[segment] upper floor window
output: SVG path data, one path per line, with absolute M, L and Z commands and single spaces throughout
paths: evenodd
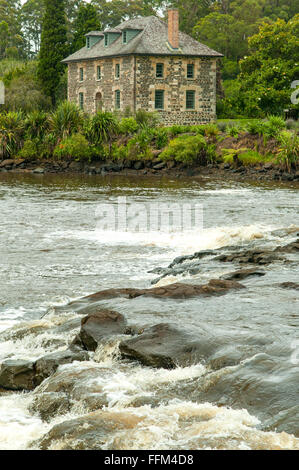
M 80 68 L 79 71 L 79 80 L 82 81 L 83 81 L 84 77 L 84 72 L 83 68 Z
M 125 45 L 127 42 L 127 31 L 123 31 L 123 36 L 122 34 L 123 42 Z
M 79 94 L 79 106 L 82 110 L 84 106 L 84 95 L 81 91 Z
M 120 76 L 120 64 L 116 64 L 115 69 L 115 78 L 119 78 Z
M 186 109 L 195 109 L 195 91 L 193 90 L 187 90 L 186 93 Z
M 156 78 L 163 78 L 164 74 L 164 65 L 161 63 L 157 63 L 156 66 Z
M 155 90 L 155 109 L 164 109 L 164 90 Z
M 101 66 L 97 66 L 97 80 L 101 80 Z
M 194 64 L 187 64 L 187 78 L 194 78 Z
M 116 109 L 120 109 L 120 90 L 116 90 L 115 93 L 115 107 Z

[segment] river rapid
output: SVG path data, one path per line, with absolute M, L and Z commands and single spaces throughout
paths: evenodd
M 0 449 L 81 449 L 90 448 L 113 449 L 299 449 L 299 334 L 299 298 L 297 289 L 280 287 L 282 283 L 298 283 L 298 253 L 291 252 L 261 268 L 266 272 L 261 276 L 252 276 L 240 281 L 246 288 L 219 296 L 180 299 L 147 297 L 103 299 L 99 304 L 121 313 L 136 331 L 162 323 L 170 323 L 178 329 L 186 329 L 196 338 L 205 338 L 206 343 L 221 346 L 212 361 L 204 360 L 171 369 L 153 368 L 122 357 L 118 349 L 124 335 L 109 338 L 93 352 L 89 352 L 89 360 L 61 365 L 54 375 L 44 380 L 35 390 L 13 392 L 0 387 Z M 202 261 L 202 269 L 166 275 L 159 280 L 159 267 L 165 268 L 177 257 L 205 250 L 214 250 L 219 254 L 228 247 L 241 251 L 256 248 L 272 250 L 293 242 L 298 236 L 298 186 L 294 183 L 244 183 L 219 180 L 208 177 L 201 180 L 157 178 L 132 178 L 115 176 L 0 174 L 0 362 L 9 359 L 35 360 L 47 354 L 65 349 L 79 332 L 81 315 L 66 306 L 71 301 L 105 289 L 116 288 L 146 288 L 174 283 L 205 284 L 245 265 L 217 262 L 210 257 Z M 104 230 L 97 220 L 101 204 L 117 205 L 120 197 L 126 199 L 126 204 L 158 204 L 201 205 L 203 209 L 203 227 L 189 227 L 182 231 L 174 217 L 172 230 Z M 57 404 L 50 410 L 45 406 L 48 398 Z M 76 431 L 65 432 L 66 420 Z M 79 432 L 79 428 L 92 430 Z M 139 219 L 142 226 L 142 210 Z

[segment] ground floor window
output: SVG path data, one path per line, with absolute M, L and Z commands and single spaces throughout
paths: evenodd
M 84 95 L 81 91 L 79 94 L 79 106 L 82 110 L 84 106 Z
M 155 90 L 155 109 L 164 109 L 164 90 Z
M 120 90 L 116 90 L 115 93 L 115 107 L 116 109 L 120 109 Z
M 186 109 L 195 109 L 195 91 L 193 90 L 187 90 L 186 93 Z

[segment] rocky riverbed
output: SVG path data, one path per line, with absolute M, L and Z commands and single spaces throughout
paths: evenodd
M 90 231 L 87 222 L 93 215 L 88 208 L 103 195 L 111 199 L 120 193 L 119 180 L 116 187 L 86 186 L 78 191 L 65 185 L 32 187 L 26 180 L 9 180 L 0 195 L 4 216 L 1 235 L 9 249 L 8 256 L 3 254 L 0 335 L 0 448 L 79 449 L 299 449 L 298 390 L 299 371 L 298 354 L 298 270 L 299 228 L 294 217 L 297 211 L 295 190 L 278 189 L 279 203 L 276 207 L 277 195 L 263 189 L 231 188 L 180 186 L 179 192 L 168 189 L 167 200 L 198 198 L 202 190 L 204 194 L 208 220 L 215 221 L 216 210 L 218 226 L 208 227 L 201 232 L 156 234 L 117 233 L 115 240 L 112 233 Z M 149 188 L 134 187 L 134 199 L 144 201 L 148 195 Z M 271 226 L 262 207 L 267 194 L 272 203 L 269 218 L 276 223 Z M 227 227 L 221 222 L 228 217 L 227 206 L 240 225 Z M 245 225 L 252 217 L 263 220 L 264 225 Z M 127 181 L 120 189 L 129 196 L 131 188 Z M 47 302 L 40 298 L 41 285 L 47 294 Z M 211 197 L 217 197 L 218 207 L 211 204 Z M 156 197 L 157 188 L 153 187 L 150 198 Z M 166 193 L 165 188 L 161 188 L 160 201 Z M 31 218 L 23 216 L 26 206 Z M 51 220 L 64 226 L 52 227 Z M 15 209 L 14 216 L 10 209 L 13 201 Z M 249 206 L 243 215 L 245 200 Z M 233 195 L 234 208 L 229 202 Z

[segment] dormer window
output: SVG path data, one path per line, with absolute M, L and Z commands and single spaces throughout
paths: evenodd
M 86 46 L 89 50 L 90 46 L 90 37 L 87 37 L 86 40 Z
M 123 44 L 126 44 L 127 42 L 127 31 L 123 31 L 122 37 L 123 39 Z

